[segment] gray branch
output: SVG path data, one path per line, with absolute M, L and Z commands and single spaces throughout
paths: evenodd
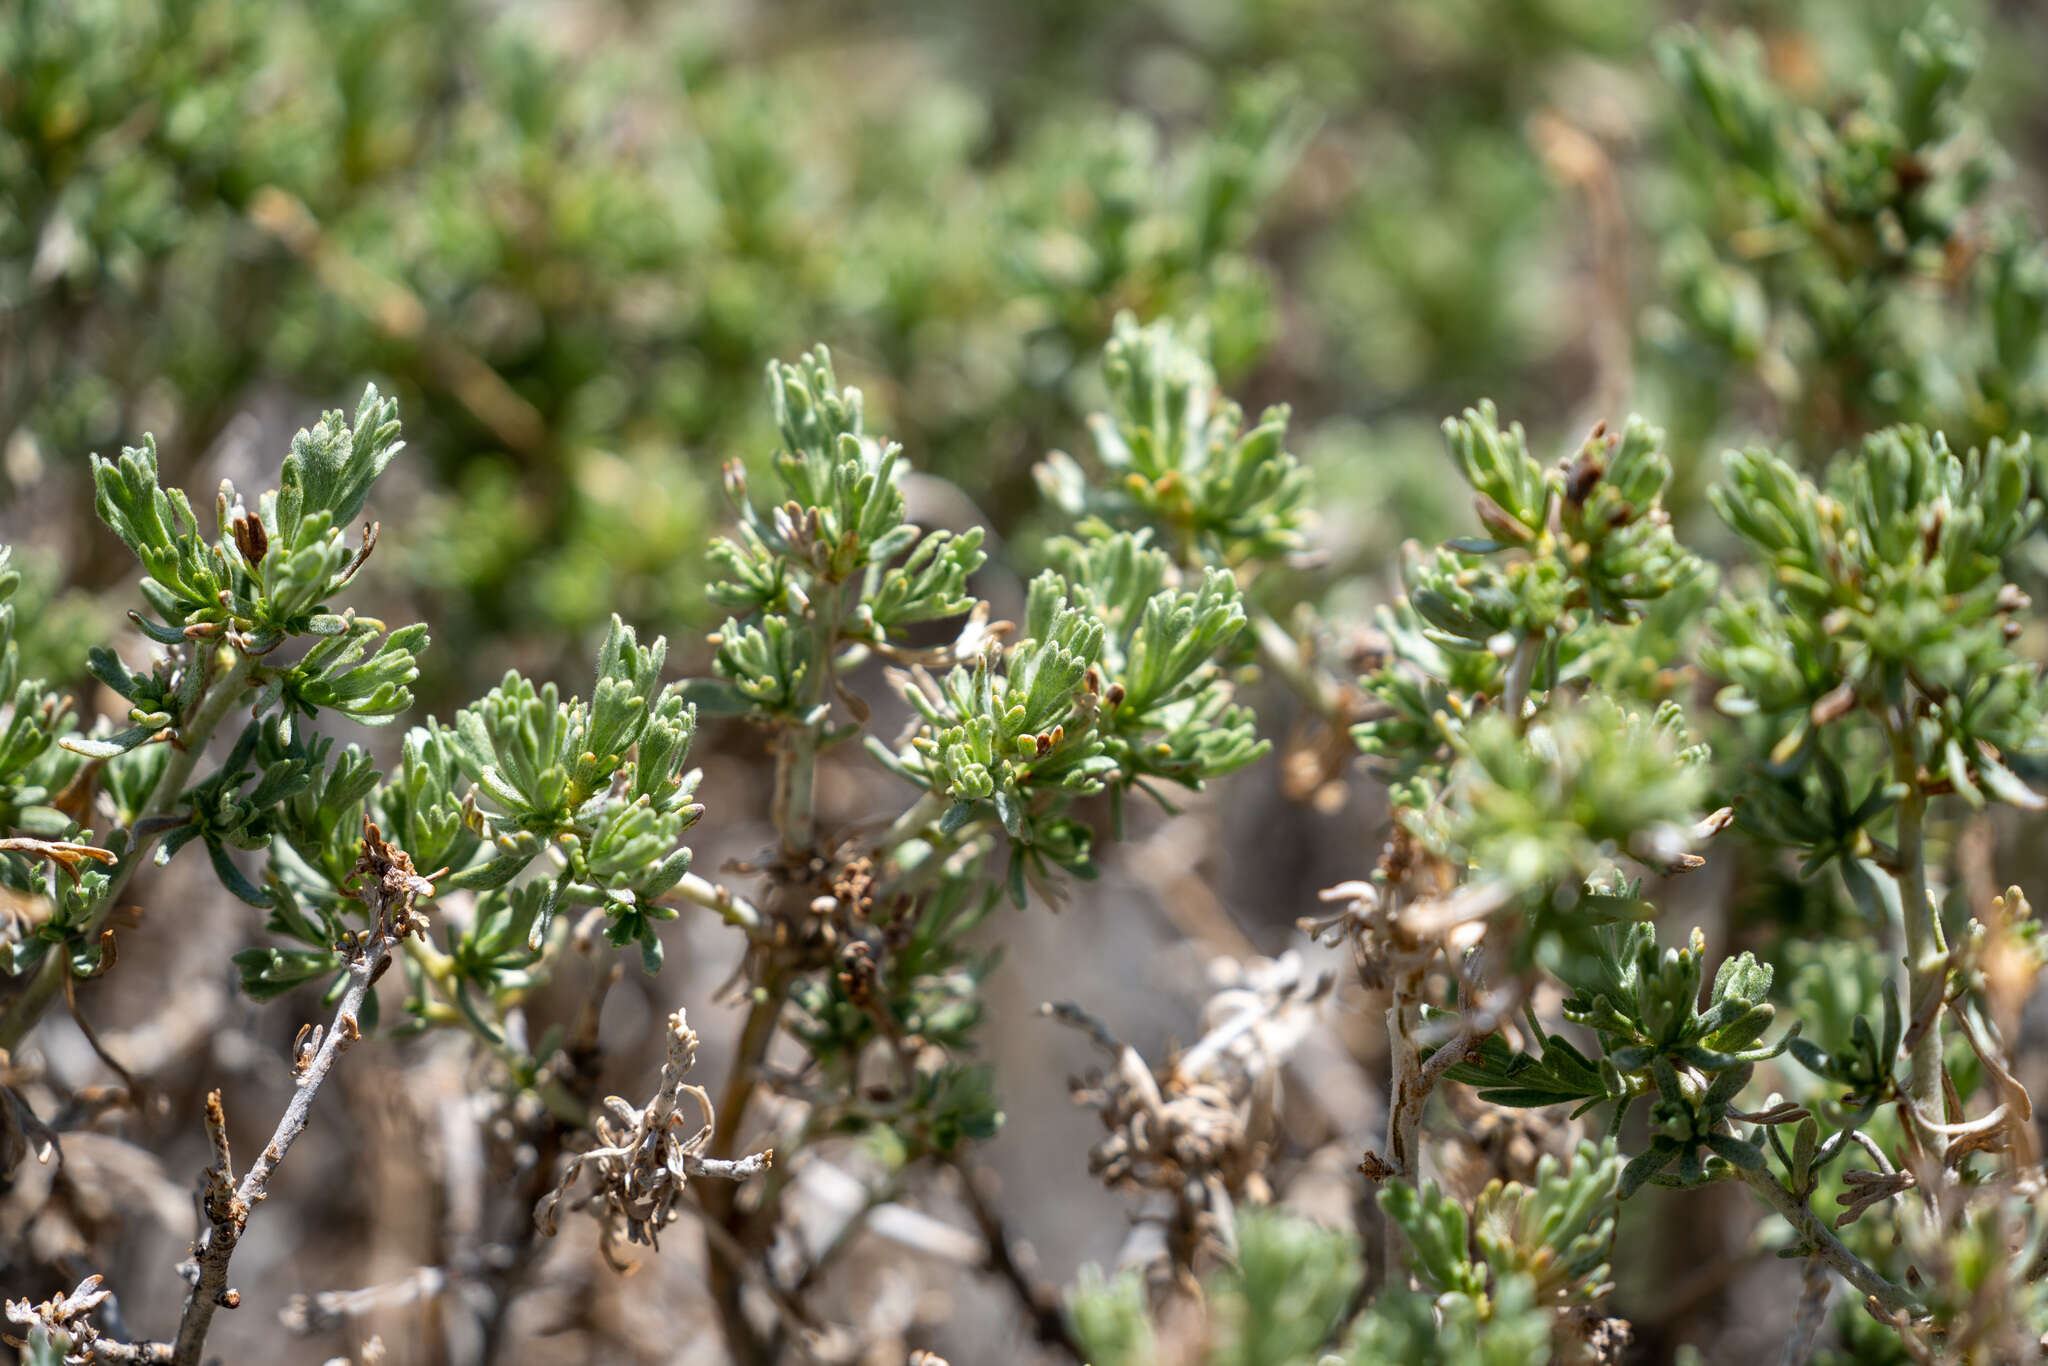
M 1810 1250 L 1810 1255 L 1822 1261 L 1885 1310 L 1897 1312 L 1917 1309 L 1917 1301 L 1909 1291 L 1885 1278 L 1852 1253 L 1813 1211 L 1807 1199 L 1796 1195 L 1768 1172 L 1743 1172 L 1742 1179 L 1793 1226 L 1794 1232 Z
M 228 1287 L 228 1267 L 252 1209 L 267 1197 L 270 1177 L 307 1125 L 313 1101 L 336 1060 L 361 1036 L 359 1014 L 373 982 L 388 963 L 397 936 L 387 930 L 368 939 L 351 962 L 345 992 L 321 1044 L 300 1075 L 295 1092 L 268 1145 L 231 1195 L 226 1192 L 233 1175 L 224 1166 L 209 1172 L 207 1207 L 210 1225 L 202 1236 L 197 1255 L 198 1277 L 188 1295 L 171 1356 L 176 1366 L 196 1366 L 216 1307 L 236 1307 L 240 1297 Z M 219 1091 L 209 1097 L 209 1113 L 219 1111 Z M 225 1158 L 224 1140 L 218 1149 Z
M 170 1360 L 177 1366 L 196 1366 L 216 1307 L 236 1307 L 240 1296 L 227 1285 L 229 1264 L 252 1210 L 267 1197 L 269 1179 L 307 1125 L 315 1096 L 340 1055 L 361 1038 L 360 1011 L 373 985 L 390 963 L 394 946 L 423 925 L 412 913 L 413 899 L 434 889 L 415 873 L 409 855 L 382 840 L 376 827 L 365 818 L 363 852 L 355 870 L 364 883 L 360 896 L 370 912 L 371 927 L 353 944 L 343 996 L 317 1050 L 300 1064 L 297 1087 L 271 1139 L 238 1186 L 234 1184 L 218 1091 L 208 1097 L 208 1125 L 215 1145 L 216 1166 L 209 1170 L 205 1205 L 209 1221 L 196 1253 L 197 1275 L 184 1307 Z

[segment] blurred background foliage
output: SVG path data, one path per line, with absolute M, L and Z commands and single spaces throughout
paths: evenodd
M 1322 541 L 1339 568 L 1381 570 L 1398 540 L 1443 535 L 1451 499 L 1434 424 L 1483 393 L 1560 449 L 1595 419 L 1648 411 L 1671 431 L 1679 518 L 1696 517 L 1706 456 L 1730 440 L 1800 438 L 1816 456 L 1883 421 L 1925 420 L 1957 438 L 2048 420 L 2037 341 L 2048 295 L 2024 156 L 2048 131 L 2028 80 L 2048 46 L 2048 19 L 2026 5 L 1960 4 L 1953 27 L 1895 0 L 1643 4 L 1633 0 L 1152 0 L 1126 5 L 499 3 L 393 0 L 253 6 L 230 0 L 20 0 L 0 18 L 0 516 L 47 556 L 43 579 L 98 589 L 110 560 L 82 515 L 85 457 L 156 432 L 168 478 L 205 483 L 373 375 L 401 398 L 417 483 L 387 544 L 443 644 L 427 660 L 426 701 L 466 696 L 512 658 L 542 670 L 582 653 L 612 610 L 671 630 L 706 619 L 699 545 L 725 515 L 715 468 L 762 440 L 759 367 L 821 338 L 933 483 L 920 513 L 1029 537 L 1030 465 L 1048 449 L 1074 446 L 1101 384 L 1090 362 L 1120 308 L 1202 326 L 1224 383 L 1251 405 L 1286 398 L 1325 492 Z

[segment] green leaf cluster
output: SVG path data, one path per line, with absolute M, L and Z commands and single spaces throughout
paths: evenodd
M 338 410 L 295 436 L 284 463 L 281 488 L 263 496 L 253 517 L 226 482 L 216 500 L 216 539 L 205 538 L 185 492 L 161 486 L 155 442 L 125 449 L 117 459 L 92 458 L 98 516 L 138 558 L 146 574 L 139 589 L 159 621 L 142 624 L 160 644 L 226 634 L 252 653 L 268 653 L 293 635 L 341 635 L 347 628 L 324 604 L 350 580 L 369 550 L 350 551 L 343 536 L 362 508 L 371 484 L 400 449 L 396 401 L 381 398 L 374 386 L 367 388 L 351 425 Z M 409 703 L 403 677 L 376 699 L 387 714 Z
M 16 595 L 23 577 L 11 564 L 11 548 L 0 544 L 0 702 L 5 708 L 4 724 L 0 724 L 0 826 L 51 836 L 61 833 L 64 818 L 48 806 L 78 767 L 74 758 L 57 747 L 56 740 L 71 729 L 75 720 L 68 699 L 55 695 L 41 679 L 26 676 L 17 630 Z M 31 874 L 25 862 L 12 855 L 0 854 L 0 866 L 9 876 L 9 885 L 17 886 Z
M 1520 424 L 1501 429 L 1493 405 L 1485 402 L 1443 425 L 1453 459 L 1468 484 L 1481 535 L 1456 538 L 1428 553 L 1411 552 L 1403 559 L 1403 599 L 1380 613 L 1381 661 L 1359 684 L 1377 707 L 1353 732 L 1358 744 L 1396 784 L 1397 799 L 1407 808 L 1429 807 L 1466 728 L 1491 702 L 1545 696 L 1553 689 L 1593 678 L 1637 689 L 1617 696 L 1655 703 L 1670 689 L 1656 653 L 1668 646 L 1673 624 L 1653 615 L 1665 602 L 1692 603 L 1687 591 L 1703 579 L 1703 564 L 1675 540 L 1662 500 L 1672 477 L 1659 432 L 1633 417 L 1619 434 L 1597 431 L 1572 458 L 1547 469 L 1532 456 Z
M 1410 825 L 1436 847 L 1519 894 L 1577 900 L 1587 880 L 1612 868 L 1622 856 L 1658 865 L 1676 864 L 1688 850 L 1709 782 L 1706 751 L 1693 743 L 1678 707 L 1668 703 L 1647 714 L 1598 696 L 1578 705 L 1554 708 L 1522 732 L 1497 711 L 1478 718 L 1458 738 L 1458 757 L 1447 773 L 1442 799 L 1434 809 L 1410 816 Z
M 1598 932 L 1598 949 L 1563 975 L 1574 990 L 1563 1007 L 1567 1018 L 1596 1031 L 1605 1053 L 1603 1068 L 1630 1099 L 1617 1106 L 1612 1127 L 1617 1131 L 1634 1096 L 1651 1095 L 1651 1142 L 1630 1160 L 1621 1177 L 1620 1194 L 1625 1198 L 1646 1183 L 1692 1186 L 1726 1171 L 1721 1164 L 1752 1171 L 1761 1170 L 1765 1157 L 1755 1142 L 1724 1131 L 1729 1111 L 1759 1062 L 1783 1053 L 1787 1041 L 1764 1047 L 1760 1041 L 1775 1016 L 1767 998 L 1773 970 L 1746 952 L 1719 964 L 1703 1008 L 1700 1001 L 1705 955 L 1704 939 L 1697 930 L 1686 948 L 1658 950 L 1654 927 L 1640 924 Z
M 1469 1210 L 1434 1184 L 1391 1183 L 1379 1194 L 1380 1207 L 1406 1239 L 1411 1265 L 1426 1293 L 1383 1292 L 1355 1323 L 1345 1361 L 1413 1360 L 1450 1366 L 1532 1366 L 1549 1360 L 1556 1311 L 1606 1295 L 1616 1195 L 1623 1167 L 1611 1141 L 1604 1145 L 1581 1144 L 1568 1163 L 1547 1155 L 1538 1166 L 1534 1186 L 1496 1180 L 1487 1186 Z
M 861 393 L 836 381 L 829 353 L 821 346 L 797 361 L 770 365 L 767 385 L 782 446 L 772 465 L 785 501 L 764 511 L 755 507 L 739 465 L 728 466 L 726 483 L 741 518 L 733 533 L 713 544 L 713 602 L 735 613 L 718 633 L 715 669 L 731 688 L 730 708 L 805 726 L 819 725 L 830 703 L 820 689 L 841 650 L 889 649 L 913 627 L 966 613 L 975 605 L 967 581 L 984 560 L 979 527 L 961 534 L 921 528 L 906 519 L 901 448 L 865 434 Z
M 1005 651 L 990 650 L 937 678 L 923 671 L 903 676 L 901 690 L 923 722 L 908 744 L 893 753 L 875 748 L 897 771 L 949 801 L 946 823 L 956 829 L 982 812 L 991 812 L 1027 858 L 1086 873 L 1092 836 L 1070 814 L 1074 799 L 1107 790 L 1114 798 L 1162 780 L 1192 789 L 1251 762 L 1266 751 L 1249 712 L 1231 701 L 1231 689 L 1213 661 L 1246 623 L 1237 586 L 1227 570 L 1204 569 L 1197 587 L 1181 588 L 1171 560 L 1142 533 L 1118 533 L 1055 547 L 1063 568 L 1042 573 L 1031 585 L 1021 640 Z
M 1701 155 L 1688 165 L 1689 213 L 1673 221 L 1663 253 L 1669 298 L 1685 332 L 1669 358 L 1691 372 L 1683 381 L 1725 403 L 1743 391 L 1761 389 L 1786 410 L 1790 432 L 1815 450 L 1894 421 L 1924 422 L 1967 440 L 2016 431 L 2039 432 L 2047 415 L 2039 322 L 2048 308 L 2048 257 L 2023 206 L 1997 189 L 2010 160 L 1989 136 L 1970 97 L 1982 54 L 1950 15 L 1936 7 L 1880 42 L 1879 55 L 1851 86 L 1796 81 L 1771 71 L 1753 34 L 1737 33 L 1725 41 L 1682 29 L 1662 43 L 1658 54 Z
M 1240 1217 L 1235 1262 L 1211 1276 L 1204 1288 L 1207 1344 L 1198 1359 L 1210 1366 L 1307 1366 L 1326 1359 L 1325 1350 L 1340 1331 L 1363 1274 L 1360 1246 L 1351 1233 L 1321 1226 L 1298 1215 L 1270 1209 L 1250 1209 Z M 1099 1366 L 1152 1366 L 1158 1359 L 1158 1340 L 1148 1309 L 1142 1276 L 1130 1270 L 1110 1280 L 1091 1265 L 1084 1268 L 1066 1308 L 1078 1339 Z
M 401 444 L 394 405 L 369 389 L 352 425 L 336 412 L 294 438 L 274 489 L 249 513 L 229 487 L 217 498 L 218 537 L 202 539 L 185 493 L 161 485 L 153 444 L 93 464 L 98 511 L 146 570 L 140 590 L 156 619 L 135 618 L 161 649 L 146 670 L 131 669 L 112 648 L 92 646 L 84 665 L 129 705 L 124 724 L 100 717 L 82 734 L 41 686 L 19 678 L 10 598 L 18 581 L 0 551 L 0 681 L 14 697 L 0 761 L 6 829 L 83 843 L 94 837 L 78 820 L 82 801 L 110 821 L 105 857 L 57 883 L 58 862 L 0 854 L 7 885 L 44 896 L 53 908 L 28 937 L 8 943 L 8 968 L 25 972 L 54 945 L 83 973 L 99 963 L 98 933 L 112 897 L 151 846 L 159 863 L 200 842 L 222 887 L 266 913 L 275 940 L 235 956 L 245 989 L 262 1000 L 323 977 L 340 990 L 344 935 L 363 912 L 352 883 L 365 818 L 378 822 L 441 886 L 474 894 L 443 923 L 444 943 L 407 957 L 412 1012 L 421 1024 L 460 1019 L 497 1041 L 497 1008 L 541 976 L 563 908 L 601 906 L 612 943 L 637 945 L 650 972 L 661 962 L 657 923 L 676 914 L 659 900 L 686 874 L 691 856 L 679 839 L 700 814 L 686 757 L 696 718 L 679 685 L 661 683 L 666 642 L 645 645 L 615 616 L 601 647 L 590 700 L 565 699 L 514 674 L 444 726 L 431 720 L 406 734 L 397 773 L 388 782 L 367 753 L 316 729 L 325 715 L 379 725 L 407 709 L 427 631 L 330 610 L 325 600 L 351 580 L 375 536 L 353 551 L 342 540 Z M 210 734 L 244 706 L 249 712 L 218 763 L 203 762 Z M 90 761 L 92 784 L 56 805 Z M 311 641 L 294 659 L 291 638 Z
M 1441 1304 L 1447 1296 L 1483 1304 L 1495 1286 L 1517 1285 L 1530 1294 L 1536 1304 L 1555 1308 L 1590 1302 L 1606 1294 L 1616 1195 L 1624 1167 L 1611 1139 L 1602 1145 L 1581 1144 L 1568 1163 L 1546 1154 L 1538 1164 L 1534 1186 L 1498 1180 L 1490 1182 L 1468 1209 L 1430 1181 L 1418 1188 L 1405 1182 L 1390 1183 L 1378 1196 L 1382 1210 L 1403 1232 L 1414 1272 Z
M 1759 832 L 1809 852 L 1809 868 L 1839 858 L 1852 878 L 1854 858 L 1872 855 L 1871 831 L 1915 786 L 1941 786 L 1976 807 L 1997 799 L 2033 809 L 2042 803 L 2013 768 L 2041 750 L 2048 717 L 2036 668 L 2014 648 L 2027 597 L 2008 577 L 2005 562 L 2040 521 L 2025 439 L 1956 455 L 1939 434 L 1897 427 L 1873 434 L 1856 453 L 1833 462 L 1823 483 L 1800 476 L 1785 460 L 1755 449 L 1730 457 L 1730 482 L 1714 491 L 1715 508 L 1755 551 L 1768 577 L 1764 593 L 1728 597 L 1712 607 L 1703 664 L 1726 683 L 1717 699 L 1722 710 L 1741 718 L 1758 754 L 1743 818 Z
M 1247 431 L 1242 410 L 1218 393 L 1216 374 L 1199 346 L 1167 321 L 1141 326 L 1130 313 L 1118 315 L 1102 361 L 1110 408 L 1089 419 L 1102 477 L 1093 480 L 1073 458 L 1056 452 L 1035 469 L 1039 485 L 1051 504 L 1085 526 L 1153 528 L 1182 562 L 1238 566 L 1302 549 L 1310 494 L 1309 472 L 1286 448 L 1287 407 L 1269 407 Z

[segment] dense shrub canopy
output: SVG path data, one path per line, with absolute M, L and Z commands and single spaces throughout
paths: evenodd
M 2042 945 L 2028 900 L 2048 779 L 2042 504 L 2048 473 L 2048 253 L 2036 214 L 2046 22 L 2021 6 L 1264 1 L 999 7 L 27 0 L 0 13 L 0 1295 L 26 1361 L 280 1359 L 278 1319 L 306 1360 L 982 1360 L 1259 1363 L 2026 1362 L 2044 1354 L 2048 1218 L 2031 1096 Z

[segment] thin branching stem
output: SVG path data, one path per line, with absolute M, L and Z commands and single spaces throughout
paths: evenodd
M 779 832 L 784 861 L 792 868 L 803 866 L 816 850 L 815 772 L 824 726 L 809 714 L 831 699 L 844 586 L 833 586 L 821 591 L 812 606 L 812 648 L 814 665 L 803 694 L 803 715 L 784 730 L 778 752 L 772 818 Z
M 695 873 L 687 873 L 665 896 L 669 898 L 714 911 L 728 924 L 745 931 L 751 936 L 760 935 L 766 923 L 763 913 L 750 901 L 722 884 L 713 882 Z
M 742 1296 L 747 1257 L 737 1226 L 741 1221 L 736 1186 L 716 1182 L 699 1188 L 707 1225 L 715 1225 L 723 1238 L 706 1233 L 710 1253 L 708 1277 L 728 1348 L 742 1366 L 764 1366 L 770 1359 L 768 1347 L 747 1316 Z M 779 978 L 763 983 L 757 990 L 742 1030 L 732 1067 L 718 1105 L 718 1122 L 710 1150 L 714 1158 L 730 1159 L 737 1153 L 743 1124 L 756 1088 L 757 1074 L 771 1043 L 786 999 L 786 988 Z
M 1450 1068 L 1469 1058 L 1478 1043 L 1495 1031 L 1523 997 L 1519 987 L 1502 1001 L 1482 1003 L 1476 965 L 1468 964 L 1461 977 L 1465 1005 L 1453 1034 L 1425 1054 L 1426 1029 L 1421 1010 L 1428 971 L 1426 958 L 1399 964 L 1392 977 L 1392 999 L 1388 1011 L 1390 1070 L 1388 1123 L 1389 1174 L 1411 1182 L 1421 1182 L 1421 1125 L 1429 1098 Z M 1397 1265 L 1401 1252 L 1401 1232 L 1392 1219 L 1382 1221 L 1382 1267 Z
M 1390 1062 L 1388 1129 L 1389 1156 L 1396 1175 L 1412 1180 L 1418 1178 L 1421 1119 L 1428 1093 L 1421 1081 L 1424 1061 L 1420 1040 L 1423 1024 L 1421 1008 L 1427 973 L 1426 964 L 1399 967 L 1392 978 L 1392 996 L 1387 1013 Z
M 1336 679 L 1305 659 L 1298 643 L 1285 627 L 1263 609 L 1251 608 L 1247 614 L 1261 664 L 1278 678 L 1319 716 L 1332 725 L 1345 726 L 1353 719 L 1347 714 L 1342 686 Z
M 963 1159 L 953 1162 L 959 1175 L 966 1203 L 988 1249 L 987 1269 L 997 1275 L 1011 1291 L 1029 1319 L 1040 1344 L 1057 1349 L 1075 1362 L 1085 1361 L 1088 1357 L 1064 1314 L 1057 1291 L 1020 1259 L 1017 1246 L 985 1188 L 986 1174 Z
M 814 787 L 818 737 L 815 727 L 799 724 L 790 727 L 785 741 L 778 751 L 773 805 L 779 816 L 777 823 L 781 833 L 781 846 L 785 860 L 795 866 L 808 858 L 814 839 Z
M 1788 1221 L 1811 1255 L 1822 1261 L 1886 1311 L 1905 1311 L 1917 1307 L 1914 1296 L 1867 1265 L 1843 1244 L 1812 1209 L 1807 1199 L 1794 1194 L 1767 1171 L 1743 1171 L 1740 1178 Z
M 1795 1315 L 1793 1332 L 1787 1340 L 1780 1358 L 1780 1366 L 1807 1366 L 1817 1345 L 1820 1332 L 1826 1321 L 1826 1309 L 1833 1287 L 1833 1282 L 1825 1263 L 1817 1258 L 1806 1261 L 1803 1277 L 1802 1292 Z
M 782 1287 L 767 1266 L 746 1252 L 726 1228 L 701 1207 L 685 1202 L 683 1207 L 697 1216 L 715 1261 L 756 1282 L 774 1305 L 783 1321 L 784 1330 L 797 1330 L 799 1343 L 803 1334 L 817 1334 L 822 1327 L 797 1296 Z M 779 1353 L 770 1353 L 771 1359 L 779 1359 Z
M 339 1056 L 361 1038 L 360 1013 L 372 987 L 390 964 L 395 946 L 416 928 L 409 912 L 413 896 L 432 887 L 413 875 L 409 858 L 383 842 L 365 818 L 364 855 L 357 872 L 367 875 L 362 897 L 370 912 L 370 928 L 352 950 L 342 997 L 318 1047 L 298 1070 L 297 1087 L 271 1138 L 239 1184 L 234 1184 L 218 1091 L 208 1097 L 208 1127 L 215 1146 L 216 1164 L 209 1172 L 205 1205 L 209 1220 L 194 1257 L 197 1269 L 173 1345 L 174 1366 L 193 1366 L 198 1362 L 216 1307 L 234 1307 L 240 1298 L 228 1287 L 229 1265 L 252 1210 L 268 1196 L 270 1178 L 308 1124 L 313 1102 Z
M 314 1099 L 338 1057 L 360 1038 L 360 1011 L 373 982 L 389 962 L 396 936 L 387 931 L 369 939 L 350 963 L 346 989 L 321 1043 L 299 1079 L 297 1087 L 271 1139 L 228 1200 L 209 1210 L 210 1226 L 202 1236 L 197 1255 L 198 1277 L 188 1295 L 175 1342 L 172 1360 L 180 1366 L 198 1362 L 216 1307 L 237 1302 L 227 1285 L 229 1265 L 251 1210 L 267 1196 L 270 1177 L 307 1125 Z M 218 1092 L 214 1092 L 210 1102 L 217 1108 Z
M 885 854 L 896 849 L 906 841 L 924 834 L 928 828 L 944 814 L 948 802 L 936 793 L 925 792 L 890 824 L 874 842 L 872 852 L 877 855 Z
M 1919 1111 L 1928 1115 L 1943 1115 L 1941 1011 L 1946 988 L 1948 961 L 1941 927 L 1928 892 L 1924 831 L 1928 799 L 1919 781 L 1918 760 L 1909 731 L 1896 727 L 1891 733 L 1895 775 L 1907 791 L 1898 806 L 1896 868 L 1908 980 L 1909 1095 Z M 1940 1153 L 1943 1144 L 1925 1134 L 1919 1136 L 1927 1152 Z
M 825 723 L 811 715 L 832 698 L 834 661 L 844 600 L 844 585 L 829 585 L 811 603 L 814 666 L 804 685 L 802 706 L 804 719 L 782 730 L 770 816 L 779 834 L 784 876 L 775 886 L 772 913 L 779 918 L 808 899 L 802 878 L 817 852 L 815 771 Z M 702 1191 L 703 1211 L 726 1237 L 707 1236 L 711 1252 L 709 1278 L 727 1345 L 741 1366 L 766 1365 L 770 1346 L 748 1319 L 742 1296 L 747 1249 L 745 1212 L 738 1205 L 734 1187 L 715 1183 Z M 710 1152 L 715 1159 L 731 1159 L 736 1155 L 761 1068 L 778 1027 L 790 984 L 785 974 L 769 966 L 756 987 L 728 1079 L 717 1107 L 718 1118 Z M 771 1202 L 763 1207 L 763 1217 L 772 1219 L 775 1211 Z

